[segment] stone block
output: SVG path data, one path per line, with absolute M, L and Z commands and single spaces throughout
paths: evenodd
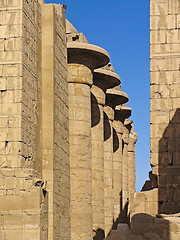
M 159 143 L 157 139 L 151 139 L 150 151 L 154 153 L 159 153 Z
M 165 44 L 166 42 L 166 30 L 151 30 L 150 35 L 150 44 Z
M 155 153 L 151 153 L 150 165 L 151 164 L 153 166 L 157 166 L 159 163 L 159 153 L 157 152 Z
M 162 111 L 160 110 L 163 109 L 163 111 L 169 111 L 173 109 L 173 103 L 174 99 L 168 98 L 170 99 L 166 98 L 154 98 L 150 99 L 150 111 L 154 112 L 158 111 Z
M 157 138 L 157 142 L 159 137 L 160 139 L 163 135 L 165 130 L 168 125 L 164 123 L 160 123 L 162 124 L 152 124 L 150 127 L 150 138 L 152 139 Z
M 0 39 L 0 51 L 4 52 L 3 51 L 5 50 L 5 45 L 4 47 L 5 40 L 4 39 Z
M 150 72 L 150 80 L 151 84 L 173 84 L 178 83 L 179 76 L 179 72 L 178 70 L 176 71 L 162 71 Z
M 172 1 L 168 1 L 168 14 L 176 14 L 180 13 L 180 4 L 178 0 L 174 0 Z
M 1 76 L 6 77 L 22 77 L 22 65 L 20 64 L 10 65 L 12 64 L 7 64 L 2 66 L 3 70 L 2 68 L 2 72 Z
M 11 10 L 18 9 L 22 9 L 22 1 L 16 0 L 7 1 L 9 0 L 3 0 L 0 4 L 0 8 L 1 10 L 5 10 L 7 7 L 9 11 L 11 8 Z
M 175 84 L 172 84 L 168 87 L 170 87 L 170 97 L 175 98 L 180 98 L 180 91 L 178 90 L 179 86 L 179 84 L 177 83 L 173 83 Z
M 146 214 L 148 214 L 152 216 L 156 216 L 158 212 L 158 204 L 159 206 L 158 202 L 158 198 L 157 201 L 150 202 L 146 202 Z
M 173 15 L 167 15 L 163 17 L 163 21 L 162 19 L 162 15 L 154 16 L 156 15 L 150 16 L 150 30 L 166 29 L 170 30 L 168 29 L 175 29 L 176 27 L 176 16 L 175 14 Z
M 1 26 L 0 27 L 0 38 L 11 38 L 18 37 L 22 37 L 22 26 L 20 25 L 9 25 L 8 27 L 5 25 Z
M 167 41 L 168 44 L 172 44 L 177 43 L 178 45 L 180 36 L 180 30 L 179 29 L 176 29 L 172 30 L 168 30 L 166 31 Z
M 169 98 L 170 96 L 170 92 L 171 86 L 167 85 L 163 85 L 157 84 L 156 85 L 152 84 L 151 86 L 150 84 L 150 97 L 153 99 L 165 98 Z
M 6 91 L 7 89 L 7 83 L 6 78 L 2 78 L 4 77 L 0 78 L 0 91 Z
M 135 196 L 131 198 L 131 210 L 130 208 L 131 216 L 133 216 L 135 214 L 145 213 L 145 204 L 146 198 L 145 193 L 142 192 L 138 192 L 133 195 Z
M 177 110 L 179 107 L 179 98 L 177 97 L 178 98 L 173 98 L 172 101 L 172 108 L 173 110 Z
M 180 44 L 174 43 L 170 44 L 164 43 L 166 44 L 162 43 L 164 44 L 157 44 L 151 45 L 150 52 L 151 58 L 164 57 L 168 57 L 170 53 L 171 55 L 172 56 L 177 56 L 179 54 L 180 50 Z M 158 81 L 155 82 L 158 83 Z
M 164 112 L 162 111 L 158 111 L 154 112 L 151 112 L 150 117 L 150 124 L 159 124 L 164 123 L 168 125 L 170 120 L 169 113 L 169 111 Z
M 13 25 L 22 24 L 22 11 L 20 8 L 19 10 L 15 10 L 1 11 L 0 21 L 1 25 Z
M 162 238 L 156 233 L 145 233 L 144 236 L 146 238 L 149 240 L 162 240 Z
M 153 229 L 153 224 L 154 218 L 151 216 L 147 214 L 139 213 L 140 214 L 135 214 L 131 219 L 131 230 L 133 233 L 135 229 L 136 232 L 136 230 L 140 230 L 140 229 L 145 231 L 146 232 Z
M 180 58 L 178 57 L 170 58 L 172 57 L 166 57 L 168 58 L 164 58 L 152 59 L 150 61 L 150 71 L 178 71 L 179 69 Z
M 176 18 L 177 23 L 176 28 L 178 28 L 179 30 L 180 26 L 180 14 L 178 14 L 176 15 L 177 19 Z
M 160 0 L 156 1 L 158 0 L 151 0 L 150 3 L 150 15 L 160 15 L 164 16 L 164 15 L 168 14 L 168 1 Z

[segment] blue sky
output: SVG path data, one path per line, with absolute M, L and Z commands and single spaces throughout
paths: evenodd
M 131 0 L 70 0 L 45 0 L 46 3 L 58 3 L 67 5 L 66 14 L 67 19 L 75 26 L 79 32 L 85 33 L 84 34 L 90 43 L 100 46 L 107 50 L 110 55 L 115 72 L 121 77 L 122 85 L 122 90 L 128 94 L 130 99 L 126 105 L 133 108 L 132 116 L 130 117 L 134 122 L 135 130 L 138 134 L 138 141 L 136 145 L 136 181 L 137 191 L 139 191 L 147 178 L 148 180 L 148 172 L 151 170 L 150 165 L 150 135 L 149 126 L 150 122 L 149 103 L 149 88 L 150 84 L 149 73 L 149 7 L 149 0 L 141 0 L 137 1 Z

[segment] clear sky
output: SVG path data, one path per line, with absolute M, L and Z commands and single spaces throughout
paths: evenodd
M 130 99 L 127 105 L 133 109 L 132 116 L 130 117 L 134 122 L 135 130 L 138 134 L 138 141 L 136 145 L 136 181 L 137 191 L 140 191 L 143 184 L 148 177 L 148 172 L 151 170 L 150 165 L 150 141 L 149 118 L 150 114 L 149 99 L 149 88 L 150 84 L 149 73 L 149 9 L 149 0 L 139 0 L 137 1 L 131 0 L 63 0 L 45 0 L 46 3 L 58 3 L 67 5 L 66 14 L 67 18 L 75 27 L 79 32 L 82 32 L 90 43 L 100 46 L 107 50 L 110 55 L 115 72 L 121 77 L 122 90 L 128 94 Z

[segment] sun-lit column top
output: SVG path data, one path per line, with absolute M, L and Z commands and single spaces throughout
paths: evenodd
M 121 81 L 120 77 L 115 73 L 111 71 L 109 71 L 103 68 L 99 68 L 94 71 L 93 80 L 93 84 L 99 87 L 105 91 L 109 88 L 112 88 L 116 86 L 120 85 Z
M 124 106 L 120 105 L 118 105 L 117 107 L 116 105 L 114 119 L 115 121 L 113 123 L 116 130 L 116 132 L 121 133 L 119 134 L 123 134 L 123 130 L 124 122 L 125 119 L 130 117 L 131 115 L 131 111 L 133 110 L 129 107 Z
M 103 67 L 104 66 L 109 62 L 110 58 L 108 53 L 107 52 L 107 51 L 100 47 L 87 43 L 78 42 L 74 41 L 75 42 L 67 42 L 68 62 L 68 64 L 72 63 L 85 65 L 86 66 L 92 70 Z
M 106 105 L 110 106 L 110 107 L 114 108 L 118 105 L 123 104 L 127 102 L 128 102 L 129 98 L 127 94 L 120 90 L 112 89 L 108 89 L 106 92 Z
M 126 126 L 131 125 L 133 122 L 133 120 L 131 120 L 125 119 L 124 124 Z
M 117 74 L 110 70 L 107 70 L 103 68 L 98 68 L 100 69 L 96 69 L 93 74 L 93 85 L 91 89 L 92 95 L 93 93 L 95 97 L 98 102 L 98 103 L 104 106 L 105 104 L 106 94 L 106 90 L 109 88 L 116 87 L 114 86 L 120 85 L 121 81 L 119 76 Z M 112 66 L 110 63 L 109 64 Z M 106 66 L 108 67 L 107 64 Z
M 116 106 L 115 111 L 115 120 L 119 120 L 123 122 L 125 122 L 123 121 L 131 116 L 132 108 L 125 106 L 121 105 L 117 105 L 119 106 Z

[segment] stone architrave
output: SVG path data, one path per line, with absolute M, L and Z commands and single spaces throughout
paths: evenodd
M 113 129 L 114 111 L 116 106 L 120 104 L 126 103 L 128 100 L 128 95 L 125 93 L 121 91 L 113 89 L 108 89 L 106 92 L 106 101 L 104 109 L 104 185 L 105 183 L 104 188 L 105 194 L 104 198 L 105 214 L 105 232 L 106 236 L 108 235 L 111 230 L 113 226 L 114 218 L 114 201 L 113 180 L 114 176 L 113 155 Z
M 114 180 L 113 184 L 114 190 L 114 217 L 115 221 L 119 221 L 117 220 L 120 219 L 120 215 L 122 211 L 123 195 L 123 168 L 124 170 L 123 163 L 123 147 L 122 140 L 123 130 L 124 126 L 123 125 L 124 117 L 128 118 L 131 114 L 131 108 L 126 108 L 126 114 L 124 109 L 123 114 L 121 110 L 125 107 L 120 105 L 121 106 L 116 106 L 115 111 L 115 115 L 113 123 L 114 132 L 113 151 L 113 155 L 114 175 Z
M 103 113 L 105 102 L 105 94 L 106 90 L 120 84 L 120 78 L 118 75 L 111 71 L 102 68 L 94 71 L 93 80 L 93 85 L 91 89 L 91 104 L 92 110 L 91 108 L 92 114 L 92 155 L 92 197 L 93 219 L 93 231 L 98 235 L 98 230 L 102 230 L 102 234 L 104 234 L 105 223 L 104 214 L 104 126 Z
M 67 42 L 68 54 L 68 76 L 69 98 L 69 107 L 70 119 L 69 123 L 70 135 L 70 165 L 71 195 L 71 238 L 74 240 L 86 239 L 88 240 L 92 239 L 92 167 L 92 158 L 91 125 L 91 103 L 90 88 L 93 83 L 93 76 L 92 71 L 96 68 L 106 65 L 109 61 L 109 55 L 105 50 L 99 47 L 87 43 L 71 42 Z

